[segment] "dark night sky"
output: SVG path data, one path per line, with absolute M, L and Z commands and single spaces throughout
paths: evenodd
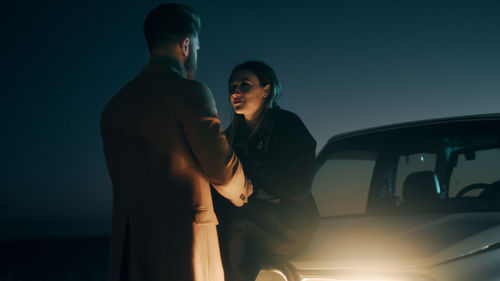
M 227 125 L 230 118 L 226 81 L 233 66 L 249 59 L 264 60 L 275 69 L 283 85 L 282 107 L 294 111 L 302 118 L 321 148 L 331 135 L 372 126 L 422 119 L 483 113 L 500 112 L 500 1 L 375 1 L 370 0 L 320 1 L 181 1 L 193 5 L 203 15 L 198 77 L 213 90 L 223 124 Z M 35 219 L 110 219 L 111 188 L 104 161 L 99 131 L 100 112 L 108 100 L 147 63 L 147 49 L 142 33 L 142 25 L 148 11 L 161 2 L 155 1 L 124 1 L 120 2 L 82 1 L 31 1 L 4 7 L 2 57 L 2 99 L 0 116 L 2 120 L 0 194 L 0 219 L 18 220 Z

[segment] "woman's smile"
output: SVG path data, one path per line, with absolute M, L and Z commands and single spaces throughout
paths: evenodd
M 232 98 L 232 101 L 233 105 L 237 105 L 242 103 L 245 101 L 241 98 Z

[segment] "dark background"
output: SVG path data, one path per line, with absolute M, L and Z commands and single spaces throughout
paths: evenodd
M 207 84 L 213 91 L 223 124 L 227 126 L 231 117 L 227 89 L 227 78 L 233 66 L 249 59 L 258 59 L 269 63 L 276 71 L 283 85 L 282 107 L 297 112 L 318 142 L 318 151 L 332 135 L 361 128 L 421 119 L 498 112 L 500 101 L 500 1 L 388 1 L 356 0 L 334 1 L 182 1 L 194 6 L 202 16 L 201 45 L 197 78 Z M 1 46 L 2 98 L 0 117 L 2 121 L 0 181 L 0 239 L 102 235 L 108 234 L 111 214 L 111 186 L 107 175 L 99 132 L 100 113 L 107 101 L 148 62 L 147 50 L 142 31 L 142 25 L 148 11 L 161 2 L 155 1 L 24 1 L 17 4 L 2 4 L 2 42 Z

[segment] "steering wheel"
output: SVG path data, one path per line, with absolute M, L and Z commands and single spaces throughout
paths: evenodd
M 490 186 L 490 184 L 482 183 L 476 183 L 474 184 L 473 184 L 466 186 L 459 191 L 456 196 L 458 199 L 458 197 L 462 197 L 467 193 L 470 191 L 479 189 L 483 189 L 485 190 L 489 188 Z
M 500 201 L 500 181 L 496 181 L 491 184 L 490 185 L 488 188 L 483 190 L 479 196 L 480 199 L 482 199 L 493 202 L 498 202 L 496 203 L 497 205 Z

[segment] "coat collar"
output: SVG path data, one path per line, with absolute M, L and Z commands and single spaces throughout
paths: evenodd
M 171 57 L 167 56 L 151 56 L 149 63 L 151 65 L 167 65 L 171 68 L 170 69 L 176 72 L 177 72 L 185 78 L 186 78 L 186 72 L 185 68 L 182 64 L 182 63 L 175 59 Z

